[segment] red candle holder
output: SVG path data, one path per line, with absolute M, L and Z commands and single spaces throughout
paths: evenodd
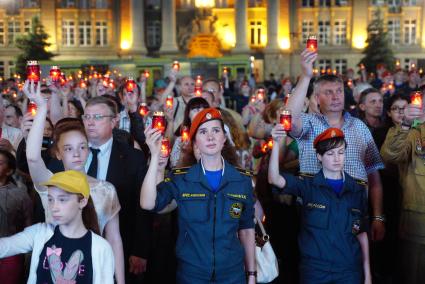
M 195 83 L 195 85 L 199 85 L 197 86 L 201 85 L 202 87 L 202 76 L 201 75 L 197 75 Z
M 166 126 L 166 122 L 164 114 L 162 111 L 155 111 L 152 118 L 152 122 L 153 128 L 158 129 L 163 135 L 165 132 Z
M 265 96 L 265 92 L 264 88 L 259 88 L 257 92 L 257 99 L 261 101 L 263 101 Z
M 171 151 L 170 150 L 170 143 L 169 139 L 165 138 L 163 138 L 161 144 L 161 156 L 165 158 L 168 157 L 169 157 Z
M 139 107 L 138 111 L 141 116 L 146 116 L 148 114 L 149 110 L 148 105 L 147 107 L 146 103 L 141 103 L 139 106 Z
M 166 108 L 171 109 L 173 108 L 173 96 L 167 96 L 165 104 L 166 104 Z
M 272 137 L 270 137 L 267 142 L 267 147 L 270 151 L 273 147 L 274 142 Z
M 60 68 L 57 66 L 52 66 L 50 70 L 50 74 L 49 72 L 52 82 L 56 83 L 60 81 L 61 73 Z
M 410 97 L 411 99 L 411 104 L 419 107 L 422 107 L 422 102 L 423 98 L 422 97 L 422 93 L 419 91 L 414 91 L 416 92 L 412 92 Z
M 265 154 L 267 153 L 269 149 L 268 148 L 268 143 L 264 142 L 261 144 L 261 152 Z
M 228 72 L 228 68 L 227 67 L 223 67 L 223 74 L 227 74 Z
M 40 80 L 41 73 L 40 70 L 40 66 L 38 62 L 39 61 L 33 60 L 31 61 L 27 61 L 26 71 L 27 79 L 30 80 L 35 81 L 33 82 L 38 83 Z
M 174 61 L 172 65 L 172 68 L 177 71 L 181 70 L 180 69 L 180 65 L 178 61 Z
M 286 132 L 290 132 L 292 128 L 292 119 L 291 112 L 288 110 L 283 110 L 280 115 L 280 125 L 281 123 L 283 127 Z
M 28 104 L 27 112 L 30 113 L 31 113 L 32 116 L 35 116 L 37 111 L 37 106 L 35 102 L 31 101 Z
M 189 133 L 189 128 L 186 126 L 182 126 L 181 131 L 181 138 L 182 142 L 188 142 L 190 140 Z
M 194 92 L 195 90 L 195 96 L 197 97 L 201 97 L 202 95 L 202 86 L 195 86 Z
M 125 87 L 127 92 L 132 93 L 136 87 L 137 86 L 135 80 L 131 77 L 130 76 L 126 82 L 126 83 Z
M 61 71 L 60 80 L 60 85 L 63 86 L 66 84 L 66 77 L 64 73 L 62 72 Z
M 313 52 L 317 52 L 318 47 L 317 40 L 317 36 L 315 35 L 310 35 L 309 37 L 308 35 L 307 43 L 306 45 L 309 50 Z
M 143 73 L 145 78 L 149 78 L 150 76 L 150 74 L 148 70 L 144 70 L 144 72 Z
M 87 88 L 87 82 L 86 84 L 85 80 L 80 80 L 79 87 L 83 89 Z
M 251 103 L 255 103 L 257 98 L 257 96 L 253 95 L 252 95 L 250 99 Z

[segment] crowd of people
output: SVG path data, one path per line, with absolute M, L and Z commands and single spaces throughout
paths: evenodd
M 363 65 L 340 74 L 314 68 L 318 53 L 308 48 L 300 54 L 301 75 L 295 80 L 283 75 L 277 80 L 273 74 L 260 85 L 253 76 L 232 76 L 225 68 L 220 79 L 182 76 L 176 62 L 164 78 L 153 78 L 153 92 L 148 94 L 147 81 L 151 75 L 144 71 L 135 79 L 110 71 L 103 74 L 93 68 L 59 77 L 29 74 L 25 82 L 16 77 L 1 81 L 0 114 L 0 277 L 2 283 L 175 283 L 256 283 L 257 271 L 255 252 L 262 234 L 254 220 L 264 223 L 279 264 L 279 276 L 271 283 L 425 283 L 425 137 L 423 92 L 425 88 L 425 79 L 415 65 L 408 70 L 377 65 L 375 74 L 367 72 Z

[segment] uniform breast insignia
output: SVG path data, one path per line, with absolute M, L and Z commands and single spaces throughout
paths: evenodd
M 312 208 L 321 209 L 326 209 L 326 205 L 315 203 L 307 203 L 307 208 L 312 209 Z
M 355 220 L 352 225 L 352 234 L 357 235 L 360 231 L 360 220 Z
M 183 198 L 201 198 L 206 197 L 206 194 L 204 193 L 182 193 L 181 196 Z
M 238 202 L 237 203 L 233 203 L 230 208 L 230 210 L 229 212 L 231 217 L 236 219 L 241 217 L 242 210 L 243 208 L 243 204 Z
M 239 194 L 227 193 L 227 196 L 240 199 L 247 199 L 247 196 L 244 194 Z
M 366 181 L 358 179 L 355 179 L 355 182 L 360 185 L 366 187 L 368 186 L 368 183 Z
M 172 180 L 168 177 L 164 179 L 164 182 L 170 182 Z

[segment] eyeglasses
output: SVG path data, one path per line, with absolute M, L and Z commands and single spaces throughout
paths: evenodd
M 99 121 L 106 117 L 110 117 L 112 118 L 116 116 L 114 115 L 107 115 L 95 114 L 89 115 L 91 114 L 86 114 L 82 115 L 82 117 L 83 120 L 88 120 L 92 119 L 96 121 Z
M 405 107 L 399 108 L 401 107 L 391 107 L 390 110 L 393 111 L 401 113 L 404 113 L 405 109 Z

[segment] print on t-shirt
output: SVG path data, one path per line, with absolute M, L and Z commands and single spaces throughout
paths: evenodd
M 54 234 L 50 240 L 46 243 L 40 256 L 40 262 L 37 271 L 37 283 L 48 284 L 67 284 L 88 283 L 92 283 L 92 271 L 91 248 L 91 233 L 89 232 L 82 237 L 77 239 L 73 239 L 67 238 L 61 234 L 60 230 L 56 226 Z

